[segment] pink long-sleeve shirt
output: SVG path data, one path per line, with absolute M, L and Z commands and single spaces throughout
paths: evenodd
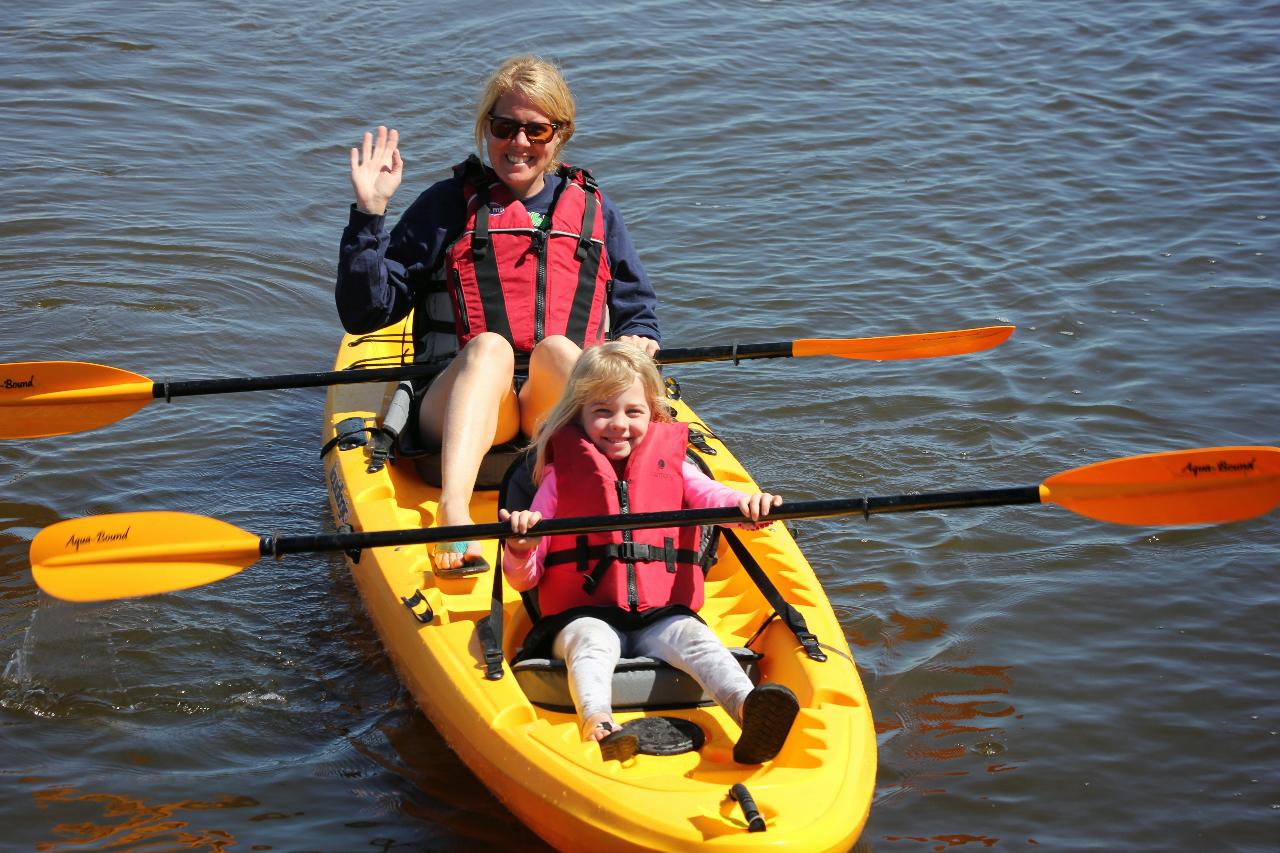
M 744 493 L 717 482 L 706 475 L 694 462 L 685 459 L 682 470 L 684 487 L 684 508 L 694 509 L 735 507 Z M 519 592 L 535 587 L 543 574 L 543 561 L 548 548 L 548 540 L 544 536 L 537 546 L 522 557 L 517 555 L 508 546 L 503 555 L 503 572 L 510 585 Z M 558 503 L 558 492 L 554 463 L 546 467 L 543 480 L 534 496 L 530 509 L 541 513 L 543 518 L 554 518 Z

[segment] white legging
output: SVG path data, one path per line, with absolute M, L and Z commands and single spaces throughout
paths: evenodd
M 566 661 L 571 695 L 580 716 L 584 721 L 592 715 L 612 713 L 611 689 L 613 672 L 624 651 L 628 657 L 646 656 L 660 659 L 691 676 L 737 721 L 741 720 L 742 702 L 754 686 L 731 653 L 708 626 L 691 616 L 676 613 L 635 631 L 620 631 L 604 621 L 591 617 L 578 617 L 558 633 L 553 646 L 553 655 Z

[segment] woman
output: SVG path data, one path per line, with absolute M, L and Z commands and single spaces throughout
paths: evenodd
M 350 333 L 368 333 L 414 313 L 416 356 L 443 366 L 421 397 L 417 420 L 420 437 L 441 447 L 440 525 L 472 524 L 469 505 L 480 464 L 489 447 L 535 431 L 539 421 L 558 399 L 581 348 L 603 341 L 605 332 L 653 354 L 660 345 L 654 293 L 619 214 L 588 173 L 561 165 L 561 153 L 574 132 L 575 103 L 557 67 L 536 56 L 507 59 L 489 79 L 476 111 L 475 138 L 489 165 L 473 157 L 419 196 L 388 236 L 383 217 L 404 173 L 397 132 L 380 126 L 349 154 L 355 201 L 341 242 L 336 298 L 342 324 Z M 481 561 L 479 542 L 437 545 L 434 558 L 437 569 L 458 570 Z

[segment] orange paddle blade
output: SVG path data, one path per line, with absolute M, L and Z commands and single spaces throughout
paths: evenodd
M 217 519 L 176 512 L 139 512 L 95 516 L 58 522 L 42 530 L 31 543 L 30 560 L 37 585 L 51 596 L 71 601 L 99 601 L 168 592 L 208 584 L 236 573 L 260 559 L 260 537 Z
M 154 383 L 145 377 L 118 368 L 82 362 L 15 362 L 0 364 L 0 439 L 38 438 L 86 431 L 113 423 L 132 414 L 154 399 Z
M 792 353 L 795 357 L 818 356 L 834 356 L 863 360 L 899 360 L 957 355 L 982 351 L 996 347 L 1009 338 L 1015 328 L 1009 324 L 971 329 L 892 336 L 846 339 L 797 339 L 793 341 Z
M 1056 503 L 1083 516 L 1114 523 L 1157 526 L 1225 523 L 1251 518 L 1268 512 L 1280 505 L 1280 448 L 1265 446 L 1230 446 L 1148 454 L 1095 463 L 1051 476 L 1040 486 L 1042 501 Z

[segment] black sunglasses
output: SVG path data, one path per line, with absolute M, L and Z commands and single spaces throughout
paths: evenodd
M 555 123 L 537 122 L 521 123 L 512 119 L 489 114 L 489 132 L 496 138 L 507 140 L 514 139 L 522 129 L 530 143 L 545 143 L 550 141 L 561 126 Z

